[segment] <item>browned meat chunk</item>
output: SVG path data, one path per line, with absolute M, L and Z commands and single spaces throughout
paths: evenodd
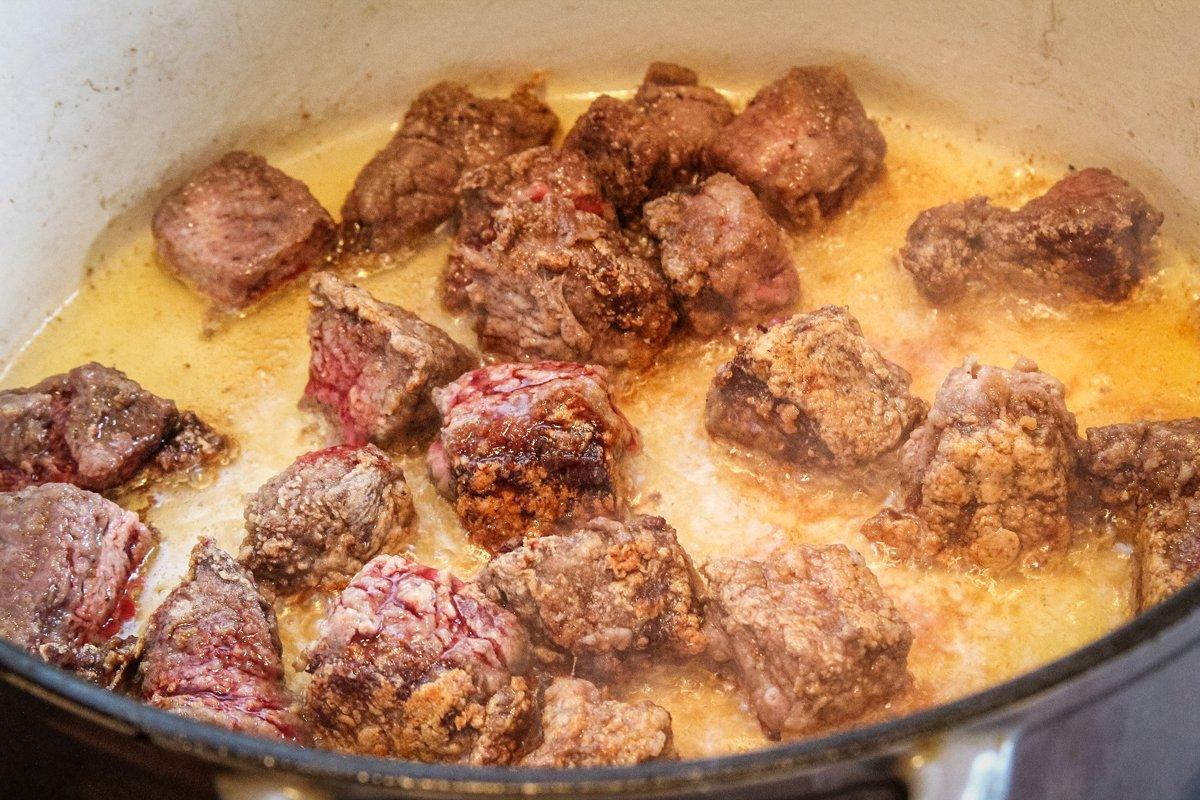
M 841 726 L 884 706 L 908 686 L 907 657 L 912 641 L 911 630 L 857 553 L 841 545 L 798 545 L 762 561 L 725 558 L 711 560 L 702 568 L 710 586 L 706 614 L 713 655 L 720 660 L 732 659 L 765 732 L 772 737 L 793 737 Z
M 713 335 L 729 325 L 763 320 L 795 304 L 799 294 L 798 279 L 787 238 L 750 190 L 731 176 L 721 173 L 708 178 L 695 192 L 672 193 L 645 205 L 645 226 L 660 244 L 662 268 L 690 326 L 701 335 Z
M 306 696 L 306 713 L 321 744 L 343 751 L 430 761 L 467 759 L 486 721 L 489 699 L 507 687 L 518 694 L 524 689 L 511 678 L 526 671 L 529 659 L 529 639 L 516 617 L 488 600 L 474 584 L 464 584 L 451 575 L 397 556 L 377 556 L 360 571 L 329 610 L 307 668 L 312 677 Z
M 1160 422 L 1136 422 L 1089 429 L 1081 458 L 1082 467 L 1092 482 L 1101 503 L 1106 509 L 1126 513 L 1135 524 L 1136 597 L 1141 611 L 1169 597 L 1200 573 L 1200 417 Z
M 141 523 L 136 515 L 99 496 L 67 484 L 53 483 L 0 495 L 0 636 L 54 664 L 111 688 L 118 683 L 135 649 L 135 637 L 122 635 L 123 624 L 134 616 L 134 598 L 141 583 L 134 575 L 157 540 L 157 532 Z
M 427 453 L 430 472 L 441 493 L 453 499 L 459 517 L 474 542 L 495 551 L 526 536 L 550 533 L 561 524 L 614 513 L 623 502 L 622 458 L 636 446 L 636 432 L 614 405 L 603 369 L 597 367 L 544 361 L 535 365 L 499 364 L 469 373 L 434 395 L 443 419 L 442 430 Z
M 1014 211 L 993 206 L 982 196 L 925 210 L 908 230 L 905 247 L 901 251 L 901 263 L 913 276 L 921 292 L 934 303 L 949 302 L 974 293 L 997 289 L 1041 297 L 1048 291 L 1119 301 L 1125 299 L 1148 274 L 1152 240 L 1164 217 L 1138 190 L 1105 169 L 1086 169 L 1064 177 L 1047 192 Z
M 334 240 L 334 222 L 301 181 L 292 179 L 255 154 L 233 151 L 192 177 L 190 181 L 161 203 L 153 219 L 153 232 L 162 261 L 194 289 L 226 308 L 241 308 L 257 300 L 281 284 L 324 261 Z
M 655 64 L 650 67 L 643 84 L 630 103 L 605 95 L 600 96 L 576 122 L 564 141 L 564 149 L 578 151 L 586 156 L 605 193 L 625 219 L 635 218 L 645 201 L 691 181 L 701 172 L 703 150 L 718 131 L 734 117 L 729 103 L 716 91 L 699 85 L 695 72 L 669 64 Z
M 599 659 L 604 668 L 612 657 L 659 647 L 681 654 L 698 654 L 705 646 L 698 603 L 702 591 L 688 555 L 678 543 L 674 530 L 660 517 L 638 516 L 624 523 L 599 517 L 567 534 L 546 536 L 529 541 L 513 551 L 494 557 L 478 580 L 489 596 L 515 613 L 540 640 L 580 658 Z
M 503 204 L 491 210 L 489 230 L 469 207 L 470 231 L 480 230 L 491 240 L 479 247 L 467 233 L 452 250 L 447 282 L 452 303 L 460 291 L 466 298 L 482 348 L 511 359 L 551 359 L 584 361 L 616 366 L 647 364 L 664 343 L 676 320 L 665 280 L 640 244 L 620 231 L 609 216 L 607 206 L 577 192 L 579 171 L 571 156 L 561 156 L 562 177 L 558 182 L 536 181 L 530 192 L 520 190 L 521 181 L 492 197 Z M 551 169 L 552 153 L 541 153 L 531 165 L 527 153 L 502 169 L 517 175 Z
M 706 151 L 706 161 L 711 170 L 727 172 L 752 188 L 769 211 L 783 224 L 796 230 L 808 226 L 848 205 L 881 171 L 887 146 L 879 129 L 868 117 L 843 71 L 832 67 L 810 66 L 791 69 L 785 76 L 759 90 L 744 112 L 717 134 Z
M 264 485 L 250 499 L 245 511 L 246 534 L 239 553 L 239 562 L 252 571 L 260 587 L 274 595 L 285 595 L 315 589 L 341 589 L 369 559 L 382 552 L 395 552 L 411 538 L 415 512 L 403 473 L 381 450 L 369 444 L 362 447 L 341 446 L 306 454 Z
M 1176 500 L 1200 495 L 1200 417 L 1159 422 L 1141 421 L 1088 429 L 1081 459 L 1082 466 L 1094 485 L 1101 502 L 1108 507 L 1139 513 L 1158 500 Z
M 361 171 L 341 210 L 347 245 L 352 250 L 382 253 L 401 252 L 451 216 L 457 201 L 456 185 L 463 172 L 549 141 L 557 129 L 557 117 L 536 96 L 533 85 L 520 86 L 508 99 L 478 98 L 462 85 L 444 82 L 424 90 L 412 104 L 394 138 Z
M 806 465 L 846 467 L 865 464 L 898 447 L 911 429 L 923 418 L 927 405 L 909 393 L 910 375 L 900 367 L 884 358 L 865 338 L 857 320 L 844 308 L 827 306 L 776 325 L 740 347 L 733 360 L 719 368 L 707 397 L 706 424 L 710 434 L 768 454 Z
M 484 710 L 483 720 L 467 761 L 474 764 L 495 765 L 513 765 L 531 746 L 528 739 L 537 731 L 539 710 L 536 684 L 532 687 L 525 677 L 513 677 L 508 684 L 491 696 Z
M 1031 567 L 1062 554 L 1072 542 L 1068 503 L 1073 490 L 1079 438 L 1074 417 L 1065 406 L 1063 385 L 1027 359 L 1019 359 L 1012 370 L 980 365 L 971 359 L 948 375 L 924 424 L 915 430 L 901 452 L 902 482 L 898 504 L 879 513 L 864 525 L 864 534 L 893 548 L 901 557 L 920 562 L 957 562 L 1000 570 L 1019 562 Z
M 540 744 L 520 762 L 522 766 L 563 768 L 632 765 L 654 760 L 674 758 L 671 717 L 665 709 L 647 701 L 628 703 L 611 700 L 591 682 L 575 678 L 556 678 L 545 691 Z
M 345 444 L 359 445 L 371 442 L 384 447 L 427 430 L 436 423 L 437 415 L 430 393 L 477 365 L 477 359 L 443 332 L 400 307 L 379 301 L 367 292 L 328 273 L 320 273 L 312 279 L 309 302 L 312 308 L 308 329 L 311 354 L 305 400 L 325 411 L 331 422 L 340 427 L 341 438 Z
M 254 735 L 300 741 L 307 740 L 307 730 L 297 714 L 296 702 L 283 685 L 283 667 L 274 611 L 257 591 L 251 576 L 210 540 L 202 539 L 193 550 L 188 574 L 152 615 L 146 634 L 143 656 L 137 674 L 138 689 L 147 703 L 183 716 Z
M 196 468 L 216 461 L 227 450 L 228 442 L 189 412 L 180 412 L 172 401 L 155 396 L 117 370 L 91 362 L 30 387 L 0 392 L 0 491 L 49 482 L 67 482 L 95 491 L 108 491 L 139 477 L 144 478 Z
M 493 217 L 501 208 L 527 201 L 539 202 L 549 194 L 566 198 L 580 211 L 595 214 L 610 223 L 615 223 L 615 214 L 611 206 L 601 195 L 601 189 L 584 156 L 577 152 L 538 147 L 467 172 L 459 183 L 460 201 L 456 247 L 449 256 L 445 281 L 444 301 L 447 307 L 461 311 L 469 306 L 465 288 L 470 279 L 462 263 L 462 249 L 480 250 L 496 238 Z

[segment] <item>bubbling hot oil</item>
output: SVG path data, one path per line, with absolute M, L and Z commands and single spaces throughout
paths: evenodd
M 620 381 L 620 406 L 641 431 L 642 447 L 632 464 L 636 510 L 665 516 L 697 563 L 712 555 L 760 554 L 792 542 L 842 542 L 862 552 L 916 633 L 910 661 L 916 689 L 909 707 L 946 701 L 1016 675 L 1079 647 L 1124 621 L 1131 612 L 1129 549 L 1106 535 L 1085 531 L 1064 563 L 1033 575 L 994 577 L 890 565 L 857 531 L 885 498 L 881 486 L 838 483 L 736 455 L 706 438 L 701 421 L 705 393 L 716 366 L 733 352 L 733 342 L 674 345 L 650 372 Z M 794 245 L 807 309 L 830 303 L 848 305 L 879 349 L 913 373 L 915 391 L 930 400 L 942 378 L 968 354 L 1004 367 L 1023 354 L 1063 381 L 1081 426 L 1131 419 L 1193 415 L 1200 410 L 1200 349 L 1191 314 L 1197 291 L 1194 260 L 1166 240 L 1160 245 L 1160 271 L 1131 301 L 1114 307 L 1084 304 L 1065 309 L 1018 302 L 995 306 L 973 303 L 954 313 L 929 308 L 893 259 L 909 223 L 922 208 L 979 193 L 1013 205 L 1044 190 L 1061 170 L 930 124 L 884 118 L 889 149 L 886 174 L 845 213 Z M 90 359 L 118 367 L 156 393 L 175 399 L 239 439 L 239 455 L 206 484 L 156 489 L 146 514 L 164 538 L 147 573 L 137 624 L 141 624 L 186 570 L 187 553 L 201 535 L 234 552 L 241 540 L 244 497 L 300 455 L 325 443 L 323 424 L 296 409 L 307 376 L 306 301 L 300 284 L 279 292 L 260 307 L 204 336 L 205 304 L 156 265 L 148 225 L 127 240 L 97 255 L 84 285 L 4 368 L 3 386 L 27 385 Z M 686 758 L 762 747 L 766 741 L 733 684 L 699 666 L 661 663 L 613 687 L 620 696 L 653 699 L 672 712 L 677 747 Z M 324 206 L 336 210 L 359 169 L 390 136 L 388 121 L 376 121 L 262 149 L 272 163 L 308 184 Z M 439 275 L 449 246 L 443 236 L 399 264 L 358 274 L 361 284 L 382 299 L 405 306 L 467 344 L 475 343 L 468 321 L 445 312 L 439 301 Z M 399 457 L 421 518 L 411 551 L 415 558 L 470 578 L 485 561 L 485 554 L 468 543 L 450 507 L 432 488 L 419 452 Z M 281 633 L 291 682 L 304 649 L 314 639 L 324 600 L 280 608 Z M 551 97 L 565 126 L 587 104 L 594 92 Z

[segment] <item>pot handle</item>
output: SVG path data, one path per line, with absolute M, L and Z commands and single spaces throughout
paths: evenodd
M 1019 732 L 1015 730 L 993 730 L 954 733 L 945 739 L 930 744 L 909 759 L 905 770 L 911 800 L 1009 800 Z

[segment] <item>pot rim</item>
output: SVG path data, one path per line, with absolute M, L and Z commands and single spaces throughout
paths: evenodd
M 204 759 L 234 766 L 286 771 L 304 777 L 366 785 L 382 785 L 432 793 L 447 791 L 490 794 L 518 790 L 527 796 L 552 792 L 663 788 L 700 779 L 752 780 L 755 776 L 827 765 L 848 757 L 870 755 L 919 735 L 929 736 L 1003 708 L 1064 683 L 1147 642 L 1185 618 L 1200 604 L 1200 581 L 1196 581 L 1173 596 L 1081 648 L 1008 681 L 946 703 L 893 719 L 816 738 L 775 745 L 745 753 L 620 767 L 601 767 L 564 770 L 424 763 L 376 757 L 350 755 L 261 738 L 202 723 L 146 705 L 132 697 L 93 685 L 0 639 L 0 667 L 9 681 L 75 713 L 101 717 L 102 722 L 151 738 L 156 744 L 188 751 Z

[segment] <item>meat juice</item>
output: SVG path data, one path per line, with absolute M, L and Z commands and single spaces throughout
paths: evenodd
M 733 339 L 712 343 L 678 342 L 649 371 L 616 379 L 619 406 L 641 432 L 641 446 L 631 463 L 635 511 L 665 516 L 697 563 L 712 554 L 754 556 L 791 542 L 841 542 L 860 550 L 915 631 L 909 662 L 915 690 L 883 712 L 886 716 L 949 700 L 1024 672 L 1092 641 L 1128 618 L 1132 609 L 1129 545 L 1110 531 L 1077 531 L 1075 547 L 1062 563 L 1030 575 L 993 576 L 892 565 L 857 530 L 886 498 L 886 480 L 868 473 L 843 481 L 747 457 L 709 440 L 703 429 L 704 398 L 713 372 L 735 349 Z M 909 224 L 926 207 L 982 193 L 1012 207 L 1043 192 L 1065 168 L 920 119 L 879 118 L 888 143 L 887 172 L 845 212 L 795 242 L 802 292 L 800 309 L 847 304 L 881 354 L 913 373 L 913 393 L 930 400 L 945 374 L 969 355 L 1006 368 L 1022 354 L 1065 383 L 1069 407 L 1084 427 L 1139 418 L 1170 418 L 1200 414 L 1200 338 L 1193 309 L 1200 294 L 1195 259 L 1163 235 L 1158 249 L 1159 270 L 1126 304 L 1051 306 L 1028 301 L 969 301 L 956 310 L 932 309 L 894 259 Z M 91 359 L 119 368 L 156 394 L 173 398 L 240 442 L 237 459 L 199 484 L 158 487 L 147 500 L 147 517 L 164 535 L 158 551 L 143 571 L 145 584 L 136 621 L 140 626 L 187 570 L 187 555 L 200 535 L 235 553 L 242 536 L 244 498 L 302 454 L 326 444 L 325 423 L 297 408 L 307 377 L 306 302 L 302 283 L 290 286 L 239 318 L 226 319 L 206 334 L 206 303 L 156 265 L 146 209 L 107 234 L 94 250 L 85 283 L 2 368 L 2 387 L 29 385 Z M 748 750 L 768 743 L 733 683 L 700 666 L 663 662 L 614 686 L 619 697 L 652 699 L 673 713 L 676 746 L 685 758 Z M 389 139 L 400 107 L 384 118 L 314 128 L 291 140 L 254 143 L 272 164 L 304 182 L 330 211 L 338 210 L 359 169 Z M 439 280 L 450 242 L 440 234 L 410 258 L 386 265 L 363 262 L 354 279 L 380 299 L 404 306 L 465 344 L 475 345 L 469 321 L 442 309 Z M 420 519 L 412 556 L 470 579 L 487 560 L 485 552 L 469 544 L 451 507 L 430 484 L 420 452 L 399 454 Z M 289 682 L 301 680 L 295 666 L 314 636 L 327 599 L 319 596 L 278 609 Z M 598 92 L 550 95 L 565 131 Z M 752 92 L 730 91 L 738 105 Z

